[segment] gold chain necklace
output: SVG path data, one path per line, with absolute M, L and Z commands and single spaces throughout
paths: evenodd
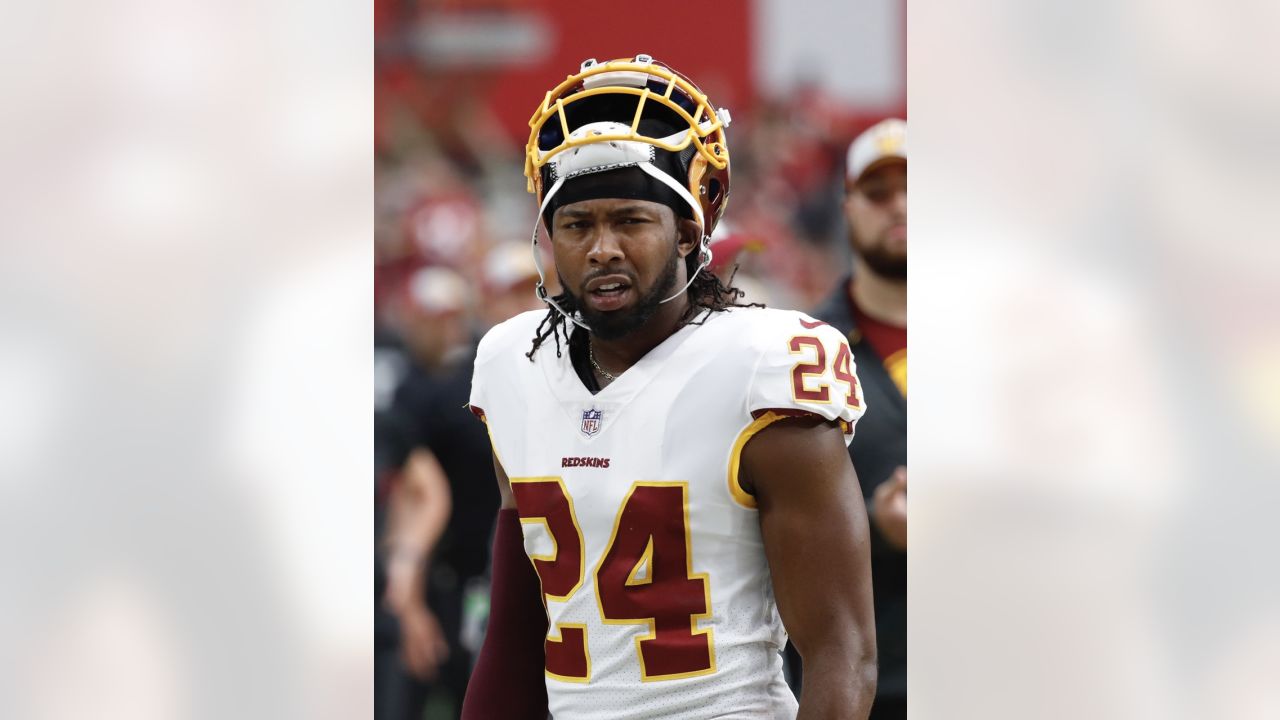
M 589 360 L 592 366 L 608 380 L 611 382 L 616 380 L 617 378 L 599 365 L 594 356 L 594 352 L 593 345 L 589 343 Z

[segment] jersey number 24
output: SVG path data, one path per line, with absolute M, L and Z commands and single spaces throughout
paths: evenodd
M 688 515 L 688 485 L 682 482 L 635 482 L 625 497 L 615 520 L 610 540 L 592 575 L 599 614 L 603 624 L 637 624 L 649 629 L 635 640 L 642 681 L 666 680 L 708 674 L 716 671 L 712 629 L 697 630 L 697 621 L 711 616 L 710 584 L 705 574 L 693 574 Z M 546 601 L 567 601 L 582 587 L 586 566 L 583 538 L 569 494 L 560 477 L 511 478 L 511 485 L 522 522 L 544 524 L 553 543 L 551 554 L 532 557 Z M 586 624 L 558 623 L 549 630 L 545 645 L 546 674 L 564 682 L 589 682 L 592 674 Z

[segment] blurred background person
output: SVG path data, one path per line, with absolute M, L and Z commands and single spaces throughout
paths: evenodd
M 772 301 L 768 284 L 759 278 L 763 270 L 759 267 L 762 254 L 766 247 L 766 240 L 762 236 L 741 230 L 731 223 L 722 221 L 716 227 L 711 238 L 712 260 L 708 268 L 727 285 L 735 287 L 744 294 L 740 302 L 770 305 Z
M 523 312 L 544 309 L 544 305 L 536 296 L 535 289 L 539 278 L 530 244 L 519 242 L 506 242 L 493 247 L 486 256 L 484 267 L 483 319 L 486 327 L 491 327 Z M 548 274 L 553 274 L 554 270 L 547 262 Z
M 449 702 L 446 678 L 465 678 L 466 671 L 442 667 L 454 653 L 437 611 L 451 622 L 449 593 L 432 587 L 433 559 L 452 512 L 452 493 L 446 473 L 428 444 L 426 409 L 406 405 L 406 396 L 416 403 L 432 402 L 462 366 L 470 333 L 470 288 L 460 274 L 444 266 L 426 266 L 416 254 L 396 268 L 402 277 L 383 304 L 375 336 L 375 470 L 378 481 L 375 510 L 376 551 L 375 580 L 377 655 L 375 678 L 376 712 L 379 719 L 421 718 L 428 700 L 447 706 Z
M 461 275 L 445 267 L 425 267 L 413 274 L 408 282 L 396 321 L 399 326 L 399 336 L 417 373 L 429 377 L 446 376 L 465 357 L 470 339 L 471 290 Z
M 872 719 L 906 718 L 907 692 L 907 169 L 906 122 L 888 118 L 860 134 L 849 147 L 844 210 L 853 257 L 851 274 L 842 279 L 828 298 L 812 314 L 847 334 L 868 409 L 848 450 L 865 493 L 871 527 L 873 579 L 880 674 Z
M 407 578 L 401 595 L 387 593 L 393 609 L 407 605 L 413 609 L 411 628 L 400 632 L 407 644 L 401 654 L 405 667 L 417 681 L 416 716 L 420 718 L 425 702 L 436 716 L 455 716 L 465 691 L 472 663 L 472 650 L 462 640 L 468 595 L 484 593 L 490 531 L 498 502 L 487 433 L 467 409 L 476 337 L 476 321 L 472 285 L 458 272 L 442 265 L 422 267 L 408 275 L 399 302 L 388 307 L 388 323 L 404 348 L 409 365 L 395 389 L 388 414 L 403 423 L 404 442 L 407 448 L 402 496 L 393 496 L 392 510 L 407 516 L 412 528 L 426 525 L 421 514 L 443 510 L 444 523 L 429 561 L 410 553 L 407 561 L 393 554 L 389 560 L 415 563 L 424 571 L 416 576 L 401 568 Z M 424 637 L 431 634 L 430 619 L 437 620 L 447 651 L 443 652 Z M 426 618 L 417 610 L 423 597 L 432 617 Z M 409 541 L 418 543 L 422 530 Z M 518 285 L 515 272 L 507 277 Z
M 431 556 L 445 528 L 451 509 L 451 496 L 444 472 L 430 451 L 413 447 L 410 422 L 398 413 L 383 411 L 375 414 L 375 551 L 375 716 L 381 720 L 421 719 L 431 685 L 449 654 L 449 644 L 435 614 L 430 609 L 426 597 Z

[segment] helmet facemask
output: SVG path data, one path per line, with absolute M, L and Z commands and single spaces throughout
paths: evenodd
M 664 303 L 682 295 L 700 271 L 711 263 L 709 238 L 723 211 L 728 194 L 729 156 L 723 130 L 730 120 L 727 110 L 713 110 L 705 95 L 683 76 L 643 55 L 631 60 L 618 60 L 600 64 L 588 59 L 580 71 L 548 93 L 530 121 L 531 132 L 526 150 L 525 174 L 539 204 L 539 219 L 549 220 L 556 206 L 556 195 L 567 181 L 590 174 L 630 167 L 638 168 L 678 196 L 677 215 L 693 218 L 700 230 L 700 253 L 689 261 L 689 283 Z M 538 283 L 538 296 L 580 326 L 587 326 L 561 309 L 548 295 L 543 282 Z M 544 280 L 538 248 L 536 220 L 532 240 L 540 277 Z

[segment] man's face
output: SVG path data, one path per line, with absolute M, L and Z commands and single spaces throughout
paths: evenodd
M 687 278 L 681 260 L 696 244 L 696 223 L 678 219 L 670 207 L 650 201 L 622 199 L 597 199 L 573 203 L 557 209 L 552 219 L 552 242 L 557 270 L 564 290 L 568 292 L 594 334 L 606 340 L 619 338 L 641 326 L 656 313 L 660 304 Z
M 907 170 L 905 162 L 892 162 L 865 173 L 846 195 L 845 211 L 854 250 L 876 274 L 887 278 L 905 280 L 907 276 Z
M 461 311 L 427 312 L 412 307 L 406 314 L 402 330 L 405 342 L 419 362 L 429 367 L 436 366 L 445 360 L 453 349 L 465 344 L 467 340 L 467 318 Z
M 495 325 L 526 311 L 545 309 L 545 306 L 536 294 L 537 277 L 533 276 L 522 280 L 500 290 L 491 291 L 485 298 L 485 318 L 488 325 Z

